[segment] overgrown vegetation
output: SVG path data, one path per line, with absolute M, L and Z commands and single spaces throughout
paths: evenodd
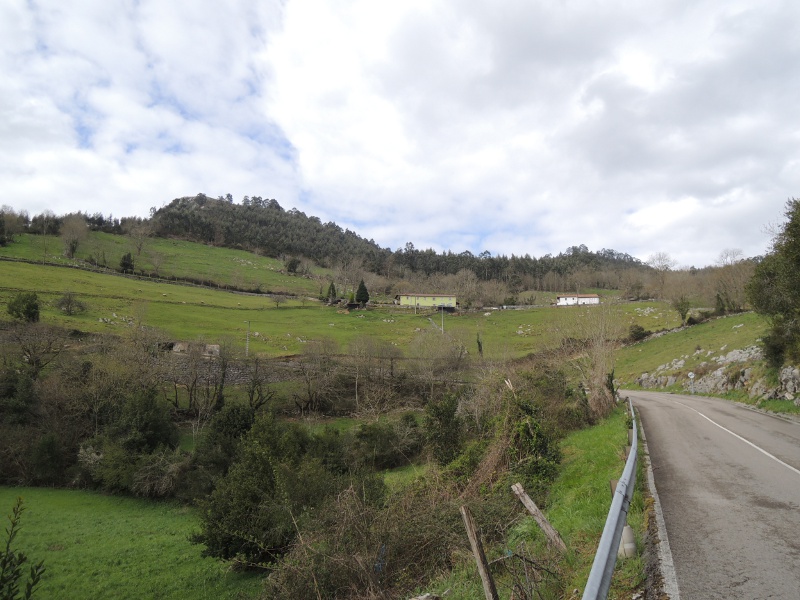
M 265 578 L 264 597 L 399 598 L 471 569 L 459 507 L 468 505 L 495 555 L 498 580 L 519 598 L 556 597 L 574 584 L 576 553 L 589 553 L 585 521 L 575 526 L 575 551 L 565 557 L 545 549 L 533 531 L 519 526 L 522 511 L 508 487 L 519 481 L 542 508 L 562 501 L 552 483 L 569 471 L 574 447 L 562 444 L 565 437 L 590 425 L 615 422 L 616 351 L 624 341 L 641 342 L 635 351 L 649 348 L 651 333 L 744 308 L 743 283 L 754 263 L 725 251 L 715 267 L 676 272 L 670 256 L 655 256 L 649 265 L 610 249 L 592 253 L 583 245 L 543 258 L 442 253 L 409 245 L 394 251 L 258 196 L 241 201 L 200 196 L 175 200 L 146 219 L 107 219 L 100 215 L 3 215 L 2 256 L 20 261 L 4 263 L 0 292 L 14 321 L 0 323 L 0 484 L 70 486 L 197 506 L 201 525 L 193 534 L 199 552 Z M 407 290 L 456 293 L 463 308 L 491 307 L 480 311 L 414 312 L 389 305 L 392 296 Z M 561 308 L 546 306 L 565 288 L 600 292 L 602 306 Z M 493 310 L 500 305 L 524 305 L 525 310 Z M 22 289 L 19 282 L 36 281 L 36 289 Z M 658 296 L 660 302 L 624 302 Z

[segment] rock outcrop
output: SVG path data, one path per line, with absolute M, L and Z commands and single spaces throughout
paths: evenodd
M 694 392 L 700 394 L 720 394 L 731 391 L 740 390 L 746 391 L 750 397 L 761 400 L 768 399 L 784 399 L 793 401 L 800 407 L 800 368 L 793 366 L 784 367 L 780 370 L 778 385 L 771 384 L 764 378 L 755 379 L 753 365 L 763 360 L 762 350 L 755 345 L 742 349 L 735 349 L 725 354 L 712 356 L 712 352 L 698 349 L 693 355 L 704 353 L 709 360 L 700 363 L 696 369 L 698 372 L 693 384 Z M 670 387 L 679 384 L 687 391 L 693 387 L 685 366 L 689 356 L 682 356 L 666 364 L 660 366 L 651 373 L 643 373 L 636 381 L 641 387 L 646 389 Z

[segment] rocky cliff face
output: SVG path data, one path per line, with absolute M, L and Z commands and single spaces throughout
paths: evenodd
M 771 385 L 763 378 L 754 378 L 753 366 L 763 360 L 761 349 L 755 345 L 742 349 L 736 349 L 722 355 L 714 356 L 698 365 L 693 391 L 698 394 L 719 394 L 736 390 L 746 391 L 752 398 L 763 399 L 781 399 L 792 400 L 800 407 L 800 368 L 793 366 L 784 367 L 780 372 L 778 386 Z M 642 388 L 664 388 L 679 384 L 688 392 L 692 386 L 685 365 L 690 356 L 683 356 L 659 367 L 651 373 L 644 373 L 636 380 Z M 695 355 L 703 351 L 698 350 Z

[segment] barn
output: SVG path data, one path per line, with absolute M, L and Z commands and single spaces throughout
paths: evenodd
M 556 301 L 556 306 L 594 305 L 600 304 L 600 297 L 596 294 L 570 294 L 568 295 L 558 295 Z

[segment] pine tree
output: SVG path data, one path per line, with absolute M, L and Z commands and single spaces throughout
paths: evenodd
M 364 306 L 369 301 L 370 297 L 367 289 L 363 280 L 363 278 L 360 282 L 355 295 L 355 301 Z
M 336 300 L 337 296 L 337 292 L 333 281 L 331 281 L 327 292 L 327 296 L 330 302 L 334 302 Z

